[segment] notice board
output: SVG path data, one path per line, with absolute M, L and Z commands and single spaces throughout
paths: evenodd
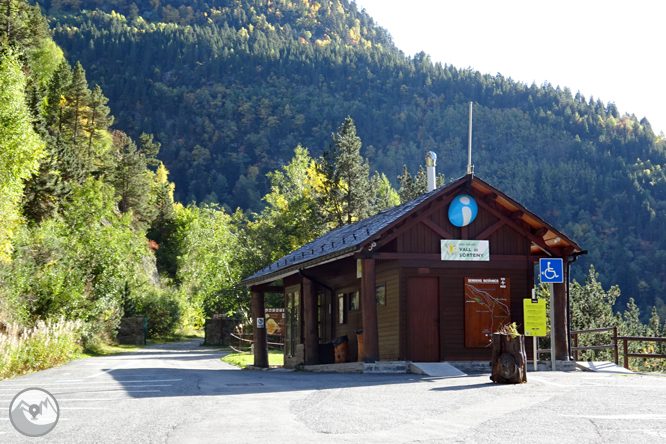
M 271 336 L 285 336 L 285 308 L 266 308 L 265 310 L 267 334 Z
M 469 348 L 480 348 L 489 347 L 492 343 L 492 334 L 505 325 L 511 322 L 510 305 L 510 278 L 500 278 L 465 278 L 465 346 Z

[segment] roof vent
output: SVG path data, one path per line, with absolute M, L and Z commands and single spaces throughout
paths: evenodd
M 427 181 L 427 188 L 428 192 L 433 191 L 436 187 L 436 176 L 435 171 L 437 156 L 434 152 L 430 151 L 425 156 L 426 163 Z

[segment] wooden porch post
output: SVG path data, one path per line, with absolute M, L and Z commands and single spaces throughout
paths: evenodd
M 319 364 L 319 358 L 318 351 L 319 343 L 318 320 L 318 305 L 316 288 L 314 282 L 304 277 L 303 280 L 303 299 L 304 321 L 304 350 L 305 354 L 304 359 L 306 365 L 314 365 Z
M 379 360 L 378 332 L 376 300 L 375 263 L 375 259 L 362 259 L 361 305 L 362 309 L 363 331 L 364 351 L 363 362 L 375 362 Z
M 568 279 L 566 263 L 568 258 L 564 257 L 563 261 L 565 265 L 563 268 L 564 278 L 564 283 L 560 284 L 553 284 L 554 292 L 554 322 L 553 331 L 555 338 L 555 356 L 556 360 L 569 361 L 568 348 L 568 328 L 567 317 L 568 309 L 567 305 L 566 284 Z
M 251 307 L 253 320 L 254 354 L 254 366 L 265 368 L 269 367 L 268 360 L 267 335 L 265 325 L 265 300 L 264 293 L 259 291 L 251 291 Z

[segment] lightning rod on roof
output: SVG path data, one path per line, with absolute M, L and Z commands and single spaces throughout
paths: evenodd
M 473 102 L 469 102 L 469 126 L 468 149 L 468 156 L 467 175 L 474 175 L 474 167 L 472 163 L 472 118 Z

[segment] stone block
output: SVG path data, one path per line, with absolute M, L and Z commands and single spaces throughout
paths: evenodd
M 117 340 L 120 345 L 146 345 L 146 318 L 131 317 L 133 318 L 122 318 L 120 324 L 117 335 Z

